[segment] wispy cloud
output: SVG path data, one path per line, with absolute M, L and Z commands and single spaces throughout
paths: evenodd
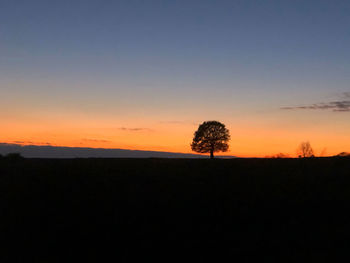
M 20 144 L 34 144 L 34 142 L 30 141 L 14 141 L 11 143 Z
M 118 130 L 133 132 L 148 131 L 153 131 L 152 129 L 146 128 L 133 128 L 121 127 L 117 129 L 120 129 Z
M 161 121 L 158 123 L 163 124 L 174 124 L 178 125 L 182 124 L 186 125 L 190 124 L 191 125 L 197 125 L 197 123 L 190 121 Z
M 25 141 L 12 141 L 8 143 L 12 144 L 25 145 L 37 145 L 46 146 L 44 145 L 48 146 L 52 145 L 51 143 L 47 142 L 41 142 Z
M 285 110 L 329 110 L 335 112 L 350 112 L 350 92 L 344 92 L 342 95 L 342 100 L 328 102 L 324 102 L 316 103 L 309 105 L 297 106 L 287 107 L 283 107 L 280 109 Z

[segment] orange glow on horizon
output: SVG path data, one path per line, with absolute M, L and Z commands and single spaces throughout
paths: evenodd
M 198 128 L 198 124 L 190 122 L 178 123 L 164 123 L 148 119 L 119 122 L 118 126 L 109 124 L 118 121 L 106 120 L 88 120 L 80 117 L 78 122 L 75 118 L 60 120 L 52 118 L 51 119 L 14 121 L 9 120 L 2 125 L 1 142 L 6 143 L 15 143 L 25 145 L 46 145 L 72 147 L 111 148 L 139 150 L 192 153 L 190 146 L 194 131 Z M 226 123 L 231 133 L 230 150 L 225 153 L 219 153 L 215 155 L 230 155 L 240 157 L 262 157 L 271 156 L 281 153 L 296 158 L 296 150 L 300 143 L 309 140 L 315 151 L 316 156 L 330 156 L 349 151 L 350 143 L 345 132 L 335 130 L 333 136 L 329 135 L 327 130 L 317 133 L 313 130 L 302 131 L 271 127 L 257 123 L 243 123 L 238 124 Z

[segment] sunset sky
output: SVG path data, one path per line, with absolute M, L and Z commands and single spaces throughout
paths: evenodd
M 297 146 L 303 141 L 310 141 L 317 155 L 333 155 L 350 149 L 350 0 L 278 0 L 274 1 L 240 0 L 118 0 L 114 1 L 100 0 L 0 0 L 0 142 L 24 144 L 152 150 L 179 152 L 191 152 L 190 144 L 194 133 L 200 123 L 207 120 L 217 120 L 225 123 L 231 134 L 230 150 L 226 155 L 263 157 L 281 152 L 295 157 Z

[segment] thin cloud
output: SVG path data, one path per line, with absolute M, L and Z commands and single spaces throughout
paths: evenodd
M 20 144 L 32 144 L 35 142 L 29 141 L 14 141 L 11 143 Z
M 160 121 L 161 124 L 181 124 L 185 122 L 182 121 Z
M 153 131 L 152 129 L 146 128 L 133 128 L 122 127 L 118 128 L 119 130 L 124 131 L 134 132 L 147 131 Z
M 350 100 L 346 101 L 335 101 L 327 103 L 318 103 L 310 105 L 303 106 L 289 107 L 283 107 L 280 109 L 285 110 L 330 110 L 334 112 L 350 112 Z
M 280 109 L 285 110 L 327 110 L 335 112 L 350 112 L 350 92 L 344 92 L 342 95 L 342 100 L 327 102 L 316 103 L 314 104 L 301 106 L 283 107 Z
M 163 124 L 173 124 L 178 125 L 182 124 L 187 125 L 189 124 L 194 125 L 198 125 L 194 122 L 188 121 L 161 121 L 158 123 Z
M 25 141 L 13 141 L 10 143 L 14 144 L 23 145 L 48 145 L 48 146 L 52 144 L 48 142 L 41 142 Z

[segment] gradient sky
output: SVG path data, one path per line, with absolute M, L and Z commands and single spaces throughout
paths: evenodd
M 350 150 L 350 1 L 330 0 L 257 1 L 243 0 L 150 0 L 146 1 L 124 0 L 50 0 L 0 0 L 0 142 L 112 148 L 190 152 L 190 142 L 199 124 L 206 120 L 217 120 L 226 124 L 231 133 L 230 154 L 238 156 L 266 156 L 282 152 L 294 156 L 301 141 L 310 141 L 318 155 L 330 155 Z

